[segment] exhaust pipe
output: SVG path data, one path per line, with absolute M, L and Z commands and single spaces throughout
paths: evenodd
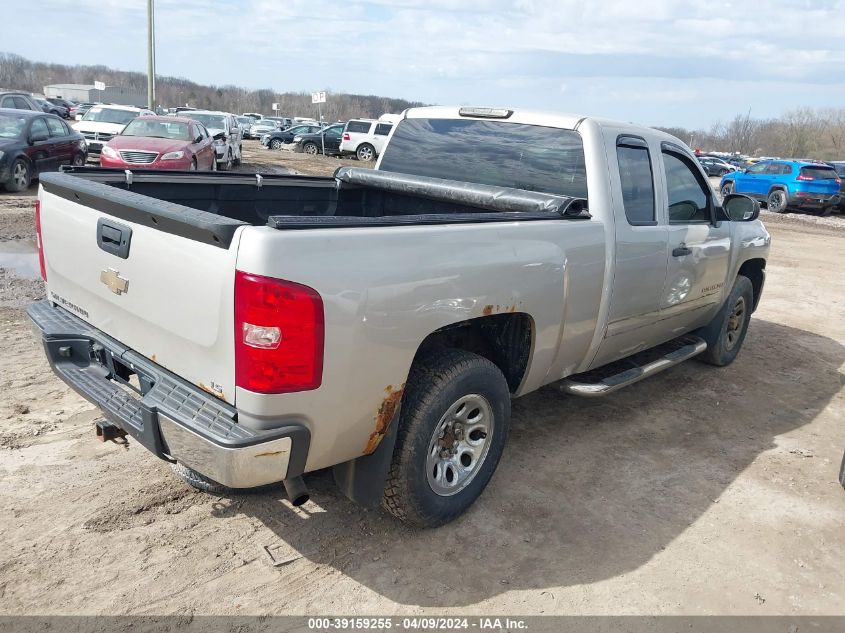
M 297 507 L 302 505 L 310 499 L 310 495 L 302 477 L 300 475 L 283 480 L 283 483 L 292 505 Z

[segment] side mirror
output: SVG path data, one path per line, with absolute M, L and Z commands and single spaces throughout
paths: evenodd
M 759 216 L 760 212 L 760 203 L 756 200 L 748 196 L 740 194 L 729 194 L 723 199 L 722 208 L 726 215 L 733 221 L 743 222 L 756 220 Z
M 225 139 L 226 135 L 224 131 L 221 131 L 214 134 L 213 138 L 216 140 L 220 140 Z
M 202 135 L 199 135 L 195 138 L 194 143 L 197 144 L 201 143 L 203 139 Z

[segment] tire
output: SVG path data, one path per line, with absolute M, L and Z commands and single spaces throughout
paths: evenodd
M 442 350 L 416 361 L 411 369 L 402 403 L 396 444 L 382 500 L 383 508 L 399 519 L 413 526 L 427 528 L 440 526 L 456 518 L 469 508 L 481 494 L 494 473 L 506 443 L 510 420 L 510 395 L 507 383 L 500 370 L 486 358 L 461 350 Z M 436 453 L 438 443 L 442 448 Z
M 213 480 L 208 478 L 180 463 L 173 463 L 171 466 L 173 471 L 177 476 L 196 489 L 205 492 L 213 494 L 227 494 L 233 490 Z
M 782 213 L 786 211 L 788 199 L 787 198 L 786 192 L 780 189 L 774 189 L 769 194 L 767 198 L 767 207 L 769 211 L 776 213 Z
M 210 168 L 212 172 L 217 172 L 218 170 L 218 165 L 216 157 L 216 153 L 215 152 L 212 158 L 211 164 L 211 168 Z
M 726 366 L 733 362 L 737 356 L 744 342 L 747 332 L 753 306 L 753 287 L 750 280 L 746 276 L 738 275 L 730 294 L 722 307 L 711 322 L 696 333 L 704 339 L 708 345 L 707 350 L 698 357 L 702 361 L 715 366 Z
M 824 217 L 826 217 L 830 216 L 834 208 L 833 206 L 827 206 L 822 208 L 819 212 L 819 216 Z
M 237 156 L 235 156 L 233 162 L 234 166 L 240 166 L 242 161 L 242 146 L 239 146 Z
M 5 189 L 10 192 L 20 192 L 29 188 L 32 176 L 29 164 L 24 160 L 20 158 L 13 162 L 10 171 L 10 179 L 5 184 Z
M 723 184 L 720 191 L 721 195 L 724 197 L 733 193 L 734 191 L 734 184 L 731 180 Z
M 356 151 L 356 155 L 359 161 L 366 162 L 370 162 L 376 159 L 376 153 L 374 147 L 367 143 L 363 143 L 365 144 L 360 145 Z
M 845 455 L 843 455 L 843 459 L 841 465 L 840 464 L 839 480 L 840 484 L 844 487 L 845 487 Z
M 303 147 L 303 153 L 311 155 L 316 155 L 320 153 L 317 145 L 312 142 L 308 142 Z
M 269 144 L 270 148 L 276 150 L 281 150 L 283 144 L 281 140 L 282 139 L 272 139 Z
M 197 171 L 197 162 L 195 158 L 193 158 L 191 164 L 189 168 L 190 171 Z
M 227 158 L 222 168 L 223 171 L 231 171 L 233 167 L 233 158 L 232 153 L 230 148 L 227 154 Z
M 84 166 L 86 162 L 86 157 L 82 154 L 75 154 L 72 160 L 72 166 L 77 167 Z

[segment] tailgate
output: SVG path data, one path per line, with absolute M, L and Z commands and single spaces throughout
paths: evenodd
M 234 332 L 233 292 L 238 239 L 243 223 L 66 174 L 44 174 L 40 187 L 41 229 L 46 269 L 48 298 L 140 354 L 220 398 L 234 403 Z

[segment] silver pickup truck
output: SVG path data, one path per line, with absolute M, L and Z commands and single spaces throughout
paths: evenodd
M 485 489 L 502 455 L 508 434 L 511 400 L 553 382 L 574 396 L 599 397 L 692 357 L 720 367 L 734 361 L 762 292 L 770 238 L 760 221 L 758 202 L 736 194 L 720 202 L 691 151 L 675 137 L 650 129 L 594 118 L 496 109 L 435 107 L 408 110 L 394 129 L 375 170 L 341 167 L 332 178 L 215 173 L 136 172 L 79 168 L 42 176 L 35 214 L 47 298 L 28 309 L 55 373 L 105 414 L 96 431 L 105 438 L 128 433 L 193 485 L 211 491 L 283 482 L 294 505 L 309 498 L 302 474 L 331 466 L 341 491 L 360 504 L 383 507 L 402 520 L 418 526 L 438 526 L 463 513 Z

